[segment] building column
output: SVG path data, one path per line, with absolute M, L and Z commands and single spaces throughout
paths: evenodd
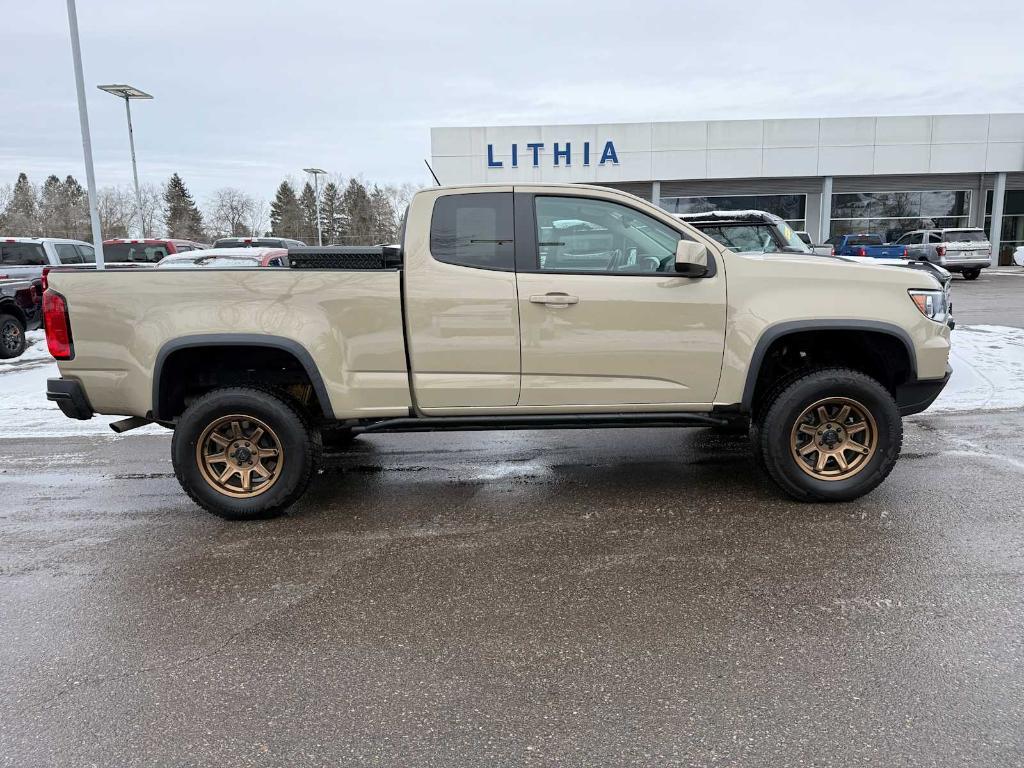
M 971 194 L 971 202 L 969 212 L 968 226 L 973 227 L 984 228 L 986 200 L 986 178 L 985 174 L 980 174 L 978 182 Z
M 1000 243 L 1006 186 L 1006 172 L 999 172 L 996 176 L 994 187 L 991 217 L 991 225 L 989 233 L 989 239 L 992 246 L 992 253 L 994 265 L 999 265 L 999 257 Z
M 820 232 L 821 221 L 820 202 L 820 196 L 808 194 L 805 197 L 805 223 L 804 227 L 811 239 L 812 243 L 817 244 L 821 243 Z
M 820 209 L 819 243 L 823 243 L 830 237 L 832 198 L 833 180 L 833 176 L 825 176 L 822 181 L 822 185 Z
M 661 207 L 660 198 L 661 200 L 661 186 L 660 181 L 652 181 L 651 197 L 651 201 L 655 206 Z

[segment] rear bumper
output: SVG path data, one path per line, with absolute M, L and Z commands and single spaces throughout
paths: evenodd
M 940 379 L 932 379 L 918 380 L 901 385 L 896 389 L 895 398 L 901 416 L 908 416 L 922 412 L 928 408 L 940 394 L 948 382 L 953 370 L 947 365 L 945 376 Z
M 71 379 L 53 378 L 47 380 L 47 390 L 46 395 L 48 400 L 56 402 L 61 411 L 69 418 L 81 420 L 90 419 L 93 415 L 93 411 L 84 391 L 79 382 Z
M 937 262 L 939 265 L 948 270 L 954 271 L 958 269 L 967 268 L 978 268 L 983 269 L 991 266 L 991 257 L 987 256 L 979 258 L 955 257 L 951 258 L 945 257 Z

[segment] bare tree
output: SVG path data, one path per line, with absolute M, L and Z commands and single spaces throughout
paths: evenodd
M 269 234 L 268 229 L 269 224 L 270 208 L 267 202 L 262 199 L 255 200 L 247 221 L 248 233 L 249 236 L 256 237 Z
M 133 190 L 128 187 L 106 187 L 99 190 L 97 196 L 97 204 L 101 225 L 104 237 L 115 238 L 126 238 L 130 236 L 132 228 L 137 221 L 136 210 L 137 205 Z
M 207 201 L 206 218 L 211 236 L 252 236 L 258 206 L 257 202 L 253 197 L 241 190 L 233 187 L 224 187 L 215 191 Z

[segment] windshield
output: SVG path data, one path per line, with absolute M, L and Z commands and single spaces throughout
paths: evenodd
M 943 238 L 944 242 L 987 242 L 987 235 L 981 230 L 948 230 L 943 232 Z
M 103 248 L 105 262 L 130 262 L 157 263 L 167 255 L 166 245 L 158 244 L 128 243 L 114 243 L 110 244 L 104 244 Z

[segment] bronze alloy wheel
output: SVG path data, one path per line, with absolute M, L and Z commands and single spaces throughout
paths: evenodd
M 807 474 L 819 480 L 832 481 L 845 480 L 855 475 L 868 465 L 878 446 L 878 429 L 874 418 L 868 409 L 856 401 L 842 397 L 830 397 L 818 401 L 807 407 L 796 420 L 791 432 L 791 453 L 798 466 Z
M 218 418 L 206 427 L 196 445 L 196 460 L 203 478 L 211 487 L 220 493 L 235 498 L 252 498 L 268 491 L 280 477 L 285 458 L 280 441 L 274 431 L 265 423 L 251 416 L 240 414 L 233 414 Z

